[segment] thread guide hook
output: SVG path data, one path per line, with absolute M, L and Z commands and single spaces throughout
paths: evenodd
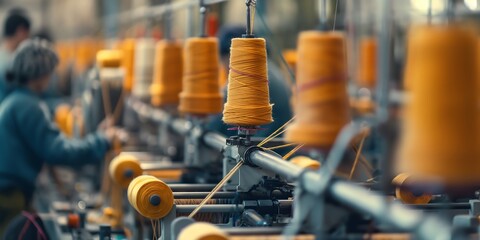
M 256 0 L 246 0 L 246 34 L 245 34 L 241 37 L 246 38 L 253 38 L 255 37 L 253 33 L 254 22 L 255 10 L 256 4 Z

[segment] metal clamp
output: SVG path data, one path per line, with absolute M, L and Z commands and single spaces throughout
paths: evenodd
M 260 147 L 256 146 L 253 146 L 246 148 L 244 152 L 240 152 L 240 157 L 241 155 L 244 161 L 244 164 L 254 167 L 257 167 L 252 161 L 250 156 L 252 152 L 257 151 L 263 151 L 265 150 Z

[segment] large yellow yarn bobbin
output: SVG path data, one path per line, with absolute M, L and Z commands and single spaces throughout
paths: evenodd
M 426 181 L 439 182 L 450 187 L 462 186 L 466 188 L 480 185 L 479 137 L 478 132 L 479 127 L 478 104 L 479 97 L 477 68 L 478 64 L 477 54 L 477 42 L 475 34 L 458 26 L 423 26 L 412 29 L 409 36 L 409 59 L 416 64 L 406 63 L 410 67 L 406 75 L 410 93 L 409 101 L 406 106 L 405 118 L 400 145 L 397 164 L 397 172 L 404 172 L 414 176 L 420 176 Z
M 272 122 L 272 106 L 269 101 L 268 75 L 266 45 L 265 39 L 261 38 L 234 38 L 232 42 L 230 60 L 230 69 L 228 85 L 228 94 L 223 113 L 223 121 L 227 124 L 237 126 L 258 126 L 268 124 Z
M 327 148 L 332 146 L 338 134 L 345 125 L 350 121 L 349 102 L 346 87 L 346 76 L 347 70 L 344 37 L 340 34 L 332 32 L 327 33 L 312 31 L 300 33 L 298 48 L 297 79 L 297 97 L 295 103 L 296 117 L 295 121 L 286 131 L 286 139 L 291 142 L 295 142 L 314 147 Z
M 167 184 L 160 180 L 156 178 L 151 176 L 144 175 L 136 178 L 131 182 L 128 188 L 128 199 L 131 205 L 143 216 L 152 219 L 159 219 L 165 217 L 169 213 L 173 206 L 174 199 L 172 191 Z
M 223 99 L 220 89 L 219 82 L 219 63 L 218 42 L 216 38 L 191 38 L 186 41 L 184 52 L 184 63 L 183 90 L 180 95 L 180 100 L 179 111 L 184 113 L 196 115 L 203 115 L 216 114 L 221 112 Z
M 218 227 L 212 224 L 207 223 L 203 222 L 198 222 L 190 225 L 183 229 L 180 233 L 178 237 L 178 240 L 228 240 L 229 238 L 227 234 Z
M 138 176 L 142 175 L 143 171 L 140 165 L 139 161 L 135 156 L 127 154 L 121 154 L 112 160 L 109 166 L 109 172 L 112 179 L 119 185 L 125 188 L 127 188 L 132 180 Z
M 181 43 L 173 42 L 164 40 L 157 43 L 156 47 L 155 64 L 153 83 L 150 88 L 152 106 L 153 105 L 158 107 L 161 106 L 173 104 L 178 104 L 179 100 L 179 95 L 182 90 L 183 60 Z

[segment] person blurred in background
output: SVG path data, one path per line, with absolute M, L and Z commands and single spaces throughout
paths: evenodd
M 272 113 L 274 122 L 265 126 L 262 126 L 260 131 L 255 135 L 259 137 L 266 137 L 275 131 L 292 118 L 292 114 L 290 102 L 291 91 L 283 77 L 282 73 L 277 64 L 276 64 L 268 57 L 268 81 L 270 97 L 270 101 L 273 105 Z M 218 35 L 220 46 L 221 63 L 227 73 L 229 72 L 230 60 L 230 52 L 231 40 L 234 38 L 240 38 L 245 32 L 245 26 L 226 26 L 221 28 Z M 211 121 L 208 127 L 209 130 L 218 132 L 228 136 L 237 135 L 236 131 L 227 130 L 230 127 L 225 125 L 222 120 L 222 114 L 212 117 Z M 227 95 L 227 88 L 225 85 L 225 100 Z
M 51 115 L 45 103 L 40 96 L 47 88 L 52 75 L 58 63 L 58 58 L 47 42 L 38 39 L 25 41 L 15 52 L 11 67 L 7 72 L 6 77 L 12 84 L 12 91 L 0 105 L 0 237 L 9 222 L 22 211 L 28 211 L 35 188 L 36 179 L 44 164 L 70 166 L 75 167 L 91 163 L 97 163 L 102 161 L 110 147 L 110 143 L 115 133 L 114 128 L 108 128 L 106 123 L 101 126 L 97 132 L 89 135 L 82 139 L 68 139 L 52 121 Z
M 9 11 L 6 18 L 4 22 L 3 31 L 3 40 L 0 47 L 0 103 L 5 97 L 9 91 L 9 87 L 6 81 L 5 77 L 6 69 L 10 66 L 13 52 L 16 50 L 20 43 L 28 38 L 30 33 L 31 23 L 27 14 L 23 9 L 16 8 Z
M 68 96 L 68 89 L 66 89 L 69 85 L 62 81 L 57 71 L 52 74 L 52 78 L 49 82 L 49 85 L 46 91 L 42 93 L 42 98 L 47 104 L 53 115 L 57 107 L 62 104 L 68 103 L 70 99 Z M 50 30 L 47 28 L 42 28 L 33 34 L 32 33 L 31 39 L 38 39 L 43 40 L 47 42 L 53 46 L 55 45 L 55 40 L 52 35 Z

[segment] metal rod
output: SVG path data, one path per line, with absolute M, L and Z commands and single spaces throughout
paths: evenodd
M 385 201 L 385 196 L 374 194 L 371 192 L 347 182 L 341 181 L 334 181 L 328 189 L 328 194 L 336 199 L 335 200 L 360 212 L 370 215 L 380 222 L 391 226 L 398 229 L 416 233 L 420 239 L 450 239 L 452 231 L 449 225 L 433 217 L 427 217 L 421 212 L 410 209 L 399 203 Z
M 448 23 L 453 20 L 454 16 L 454 11 L 455 5 L 453 0 L 445 0 L 446 2 L 445 6 L 446 8 L 445 15 L 446 13 L 446 22 Z
M 192 127 L 190 122 L 183 119 L 174 119 L 170 124 L 171 129 L 178 134 L 183 136 L 186 135 L 191 128 Z
M 377 100 L 378 106 L 377 115 L 377 119 L 379 122 L 383 122 L 387 120 L 389 115 L 389 96 L 391 64 L 391 18 L 391 0 L 382 0 L 379 5 L 381 13 L 380 16 L 380 29 L 378 39 L 379 45 L 378 58 L 377 79 L 379 79 L 378 85 L 376 91 Z
M 370 215 L 376 219 L 379 223 L 386 224 L 404 231 L 413 232 L 421 239 L 450 239 L 452 231 L 449 225 L 440 219 L 430 216 L 424 214 L 397 203 L 390 203 L 385 200 L 385 196 L 377 194 L 352 183 L 341 181 L 332 181 L 327 187 L 325 193 L 333 199 L 362 213 Z M 280 158 L 262 151 L 257 150 L 250 153 L 251 162 L 259 167 L 276 173 L 286 178 L 291 181 L 296 180 L 300 181 L 307 192 L 318 195 L 319 191 L 318 187 L 322 177 L 317 172 L 305 170 L 295 165 Z
M 164 17 L 164 38 L 167 40 L 171 41 L 173 38 L 171 33 L 172 17 L 173 13 L 171 10 L 167 10 Z M 167 0 L 167 3 L 170 4 L 171 2 L 171 0 Z
M 327 0 L 319 0 L 319 11 L 320 25 L 320 29 L 325 31 L 326 30 L 328 29 L 327 23 L 328 25 L 327 8 Z
M 174 192 L 180 192 L 199 191 L 197 192 L 206 191 L 211 191 L 215 186 L 215 184 L 169 184 L 169 186 L 172 190 Z
M 468 210 L 472 207 L 470 203 L 430 203 L 428 204 L 417 204 L 407 205 L 410 207 L 415 209 L 430 210 Z
M 199 211 L 199 213 L 205 212 L 210 213 L 216 213 L 235 212 L 240 212 L 244 210 L 244 205 L 226 204 L 210 204 L 212 205 L 207 204 L 202 207 Z M 177 213 L 190 213 L 199 205 L 176 205 L 176 209 Z
M 293 164 L 278 157 L 263 151 L 254 151 L 250 156 L 254 164 L 263 168 L 279 174 L 286 178 L 287 180 L 292 181 L 296 180 L 300 175 L 305 170 Z
M 241 228 L 235 227 L 237 228 L 231 228 L 221 229 L 223 230 L 230 235 L 239 236 L 243 236 L 264 235 L 278 235 L 282 233 L 283 229 L 283 227 L 270 227 L 266 228 L 262 227 L 255 227 Z
M 251 5 L 249 4 L 249 0 L 247 0 L 246 13 L 246 35 L 252 35 L 253 30 L 251 28 Z
M 142 167 L 143 171 L 149 171 L 168 170 L 178 170 L 185 169 L 185 166 L 182 164 L 173 163 L 169 162 L 142 162 L 141 165 L 141 169 Z
M 206 29 L 206 22 L 207 8 L 205 4 L 205 0 L 200 0 L 200 33 L 200 37 L 205 37 L 207 36 Z
M 185 0 L 181 1 L 176 1 L 172 3 L 168 3 L 155 6 L 141 7 L 131 10 L 126 11 L 118 14 L 114 14 L 104 17 L 114 19 L 122 23 L 128 23 L 138 21 L 149 18 L 154 17 L 158 17 L 164 15 L 168 11 L 176 11 L 187 8 L 192 6 L 196 6 L 198 4 L 198 0 Z M 211 5 L 221 3 L 229 0 L 205 0 L 205 5 Z
M 216 150 L 221 151 L 223 151 L 222 150 L 226 144 L 226 138 L 223 136 L 219 134 L 212 132 L 208 132 L 204 134 L 203 139 L 203 140 L 206 144 L 208 146 Z
M 173 194 L 175 199 L 203 199 L 211 192 L 174 192 Z M 213 199 L 232 199 L 236 196 L 236 192 L 218 192 L 214 194 Z
M 432 0 L 428 0 L 428 10 L 427 15 L 428 23 L 431 24 L 433 12 L 432 11 Z

